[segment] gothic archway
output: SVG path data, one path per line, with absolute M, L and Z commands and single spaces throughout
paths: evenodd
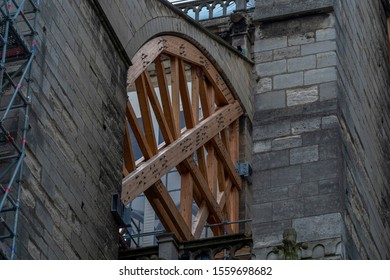
M 128 74 L 128 89 L 130 94 L 126 109 L 127 124 L 125 128 L 124 161 L 121 201 L 126 205 L 143 192 L 166 230 L 174 233 L 180 241 L 199 239 L 206 223 L 216 225 L 211 228 L 214 235 L 238 233 L 238 225 L 229 223 L 238 220 L 239 210 L 239 191 L 241 187 L 241 180 L 235 168 L 235 164 L 238 159 L 239 135 L 239 118 L 243 112 L 239 103 L 234 97 L 216 69 L 201 51 L 184 39 L 172 36 L 161 36 L 151 40 L 140 49 L 133 59 Z M 162 179 L 171 169 L 176 169 L 180 177 L 180 194 L 179 203 L 175 203 Z M 198 208 L 195 214 L 193 208 L 193 201 Z

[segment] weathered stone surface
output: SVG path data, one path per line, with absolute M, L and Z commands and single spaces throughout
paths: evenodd
M 304 215 L 304 206 L 303 199 L 293 199 L 291 200 L 277 201 L 273 203 L 273 219 L 276 220 L 283 220 L 301 217 Z
M 268 92 L 272 90 L 272 78 L 261 78 L 257 84 L 257 93 L 263 93 Z
M 288 37 L 288 44 L 289 46 L 300 45 L 311 43 L 315 42 L 315 33 L 313 32 L 308 32 L 304 34 L 295 34 Z
M 266 110 L 281 108 L 287 107 L 286 106 L 286 95 L 284 91 L 272 91 L 274 92 L 269 92 L 255 95 L 255 109 L 259 111 Z
M 276 168 L 285 166 L 289 165 L 289 155 L 288 151 L 284 150 L 285 151 L 266 152 L 268 153 L 255 154 L 253 157 L 253 169 L 256 170 L 264 170 Z
M 316 54 L 325 52 L 334 51 L 336 50 L 336 42 L 334 41 L 322 41 L 324 42 L 319 42 L 303 45 L 301 48 L 301 55 L 305 55 Z
M 277 61 L 262 63 L 256 65 L 256 70 L 258 75 L 262 77 L 268 76 L 272 76 L 278 74 L 280 74 L 286 72 L 287 67 L 286 64 L 286 60 L 277 60 Z
M 310 119 L 306 119 L 299 121 L 293 122 L 291 125 L 291 130 L 293 134 L 300 134 L 305 132 L 309 132 L 319 130 L 321 127 L 321 118 L 312 118 Z
M 276 2 L 265 0 L 261 0 L 256 2 L 255 19 L 261 21 L 287 18 L 297 14 L 311 13 L 315 11 L 323 10 L 327 11 L 332 8 L 333 0 L 303 0 L 281 1 Z
M 278 37 L 267 39 L 263 39 L 257 40 L 255 41 L 254 50 L 256 52 L 262 52 L 276 49 L 280 48 L 284 48 L 287 47 L 287 36 L 280 36 L 282 37 Z
M 313 70 L 306 71 L 304 75 L 304 83 L 305 85 L 309 85 L 323 83 L 324 83 L 337 80 L 337 72 L 335 68 L 333 67 L 327 67 L 329 68 L 324 68 Z
M 314 87 L 304 88 L 300 88 L 286 91 L 287 95 L 287 106 L 292 106 L 305 104 L 314 102 L 318 100 L 319 98 L 318 87 L 316 86 L 312 86 Z
M 339 174 L 340 168 L 338 160 L 331 159 L 331 160 L 320 161 L 311 163 L 307 163 L 302 165 L 302 181 L 305 182 L 320 180 L 336 178 Z
M 302 182 L 301 181 L 301 167 L 299 166 L 292 166 L 288 167 L 271 170 L 271 182 L 272 186 L 280 186 L 291 185 Z
M 294 72 L 299 71 L 312 69 L 316 68 L 316 56 L 314 55 L 309 55 L 307 56 L 306 56 L 295 58 L 288 59 L 287 64 L 288 73 L 289 72 Z
M 271 146 L 272 141 L 271 140 L 268 140 L 264 141 L 257 141 L 253 143 L 253 153 L 259 153 L 271 151 L 272 145 Z
M 339 91 L 338 87 L 337 82 L 331 82 L 327 83 L 322 83 L 320 86 L 320 100 L 323 101 L 336 98 L 338 97 Z
M 291 58 L 300 56 L 300 47 L 298 46 L 290 46 L 292 47 L 288 47 L 279 49 L 275 49 L 273 52 L 273 59 L 276 60 Z
M 321 53 L 316 55 L 317 57 L 317 67 L 319 68 L 323 68 L 337 65 L 337 57 L 336 52 L 332 51 L 332 52 Z
M 343 227 L 343 222 L 342 217 L 340 213 L 333 213 L 329 214 L 311 217 L 306 217 L 293 220 L 292 226 L 296 229 L 298 236 L 298 241 L 305 241 L 320 240 L 330 238 L 339 237 L 342 235 Z
M 322 118 L 322 129 L 326 129 L 338 127 L 339 124 L 338 117 L 334 115 L 330 115 L 332 116 L 327 116 Z
M 256 140 L 260 140 L 278 137 L 284 136 L 290 134 L 290 121 L 284 121 L 273 124 L 258 126 L 254 127 L 253 136 L 253 138 L 256 142 Z
M 319 158 L 318 145 L 314 145 L 312 146 L 308 146 L 296 148 L 290 150 L 290 164 L 298 164 L 310 162 L 318 161 Z
M 316 31 L 316 41 L 319 41 L 332 40 L 336 39 L 336 29 L 334 28 L 328 28 L 326 29 L 321 29 Z
M 280 150 L 292 148 L 301 146 L 302 144 L 302 139 L 300 135 L 296 135 L 298 136 L 291 136 L 279 138 L 272 140 L 272 150 Z
M 293 87 L 298 86 L 302 86 L 303 84 L 303 72 L 295 72 L 297 73 L 285 74 L 275 76 L 273 81 L 274 89 L 284 89 Z

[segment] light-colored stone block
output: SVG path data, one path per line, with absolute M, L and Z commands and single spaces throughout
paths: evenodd
M 272 90 L 272 78 L 266 77 L 268 78 L 264 78 L 260 79 L 258 83 L 257 84 L 257 93 L 263 93 L 268 92 Z
M 267 152 L 271 151 L 272 143 L 272 141 L 271 140 L 267 140 L 265 141 L 260 141 L 254 142 L 253 147 L 253 153 L 258 153 Z
M 318 89 L 317 85 L 312 87 L 306 88 L 300 88 L 292 90 L 287 90 L 287 106 L 293 106 L 311 103 L 317 101 L 319 98 Z

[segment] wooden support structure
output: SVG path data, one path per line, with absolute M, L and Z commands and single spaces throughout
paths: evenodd
M 128 73 L 128 89 L 135 89 L 134 98 L 126 107 L 126 122 L 124 142 L 124 159 L 121 201 L 126 205 L 144 192 L 166 230 L 174 233 L 178 239 L 183 241 L 200 238 L 206 223 L 221 225 L 225 222 L 233 222 L 238 220 L 238 199 L 241 188 L 241 179 L 234 166 L 238 158 L 238 119 L 243 113 L 241 107 L 216 69 L 203 53 L 190 43 L 174 36 L 162 36 L 151 40 L 142 47 L 134 57 Z M 178 208 L 169 193 L 169 185 L 165 186 L 161 178 L 176 168 L 180 178 L 180 204 Z M 142 158 L 135 158 L 135 152 L 130 137 L 136 139 Z M 214 235 L 221 235 L 225 233 L 222 226 L 211 227 Z M 226 228 L 228 234 L 238 233 L 238 226 L 231 225 Z M 138 122 L 141 117 L 142 125 Z

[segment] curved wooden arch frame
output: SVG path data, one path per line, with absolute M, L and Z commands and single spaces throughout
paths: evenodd
M 194 46 L 186 40 L 172 36 L 161 36 L 148 41 L 137 53 L 132 60 L 132 65 L 129 69 L 127 83 L 136 89 L 143 125 L 143 130 L 139 124 L 132 105 L 128 102 L 126 108 L 126 118 L 143 155 L 143 162 L 135 162 L 128 125 L 125 129 L 124 158 L 122 189 L 122 201 L 126 205 L 143 192 L 159 217 L 166 230 L 173 232 L 180 241 L 195 239 L 199 238 L 206 223 L 213 224 L 221 224 L 226 221 L 237 221 L 239 193 L 241 186 L 241 180 L 235 168 L 235 163 L 238 159 L 239 118 L 243 113 L 241 107 L 212 63 Z M 180 209 L 177 208 L 160 178 L 176 166 L 181 178 Z M 151 115 L 152 110 L 166 145 L 158 147 L 155 138 Z M 212 228 L 214 235 L 238 232 L 238 224 L 225 227 L 219 226 Z M 171 91 L 169 91 L 165 66 L 162 61 L 162 56 L 170 58 Z M 148 67 L 154 62 L 155 77 L 160 96 L 157 95 Z M 181 132 L 179 117 L 181 102 L 187 129 Z M 196 217 L 192 220 L 192 203 L 194 199 L 199 209 Z M 188 65 L 190 69 L 192 89 L 187 88 Z M 203 116 L 200 120 L 198 110 L 201 105 Z M 193 158 L 197 155 L 197 163 Z

